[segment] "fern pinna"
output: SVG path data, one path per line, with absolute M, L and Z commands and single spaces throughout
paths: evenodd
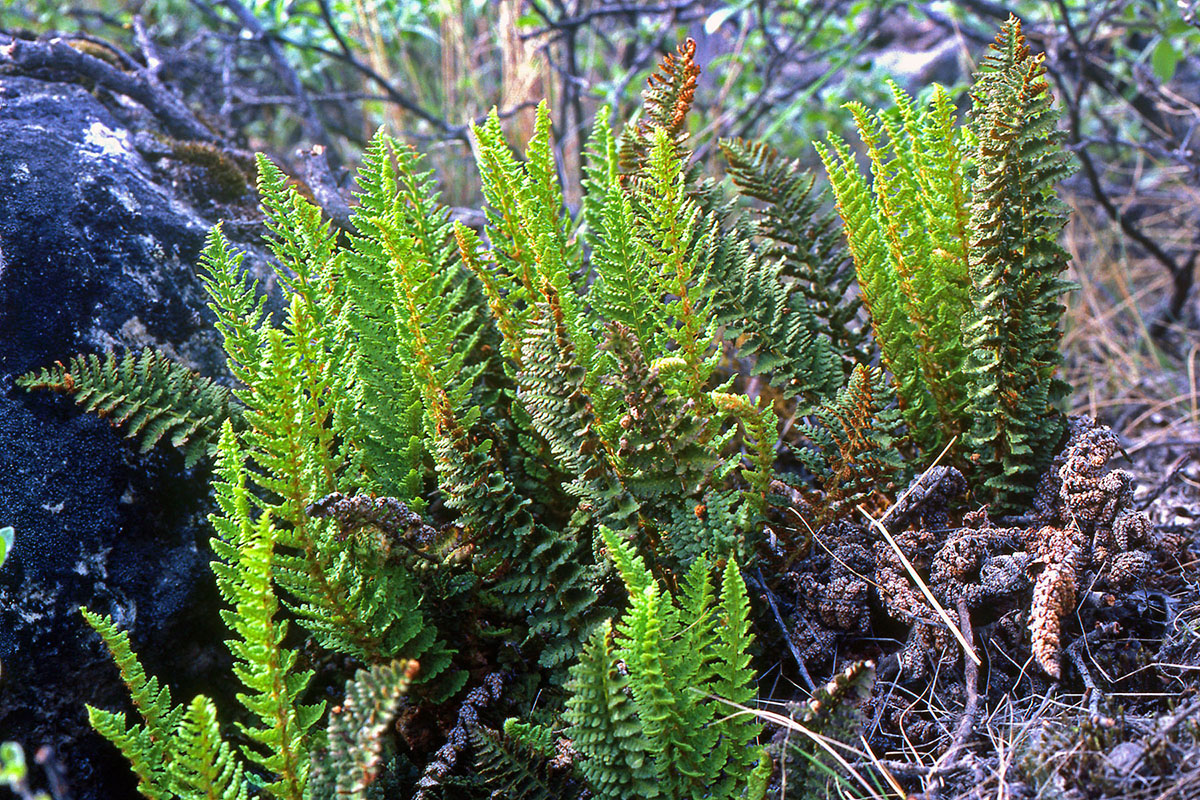
M 1055 239 L 1067 217 L 1054 185 L 1070 173 L 1071 160 L 1063 147 L 1041 57 L 1031 55 L 1015 18 L 1009 18 L 980 67 L 972 93 L 973 105 L 967 126 L 956 126 L 951 97 L 938 86 L 924 110 L 894 84 L 895 110 L 873 114 L 858 103 L 848 103 L 872 166 L 872 188 L 858 171 L 847 143 L 835 136 L 817 148 L 828 170 L 883 361 L 892 373 L 911 437 L 930 454 L 957 436 L 956 457 L 978 475 L 990 498 L 1007 507 L 1028 496 L 1036 477 L 1060 444 L 1065 423 L 1058 406 L 1067 388 L 1058 376 L 1061 296 L 1072 285 L 1062 278 L 1068 258 Z

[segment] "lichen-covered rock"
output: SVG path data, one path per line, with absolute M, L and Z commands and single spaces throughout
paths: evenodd
M 164 452 L 138 458 L 103 420 L 81 414 L 67 400 L 44 393 L 28 393 L 14 387 L 13 377 L 76 353 L 151 345 L 209 375 L 219 376 L 223 361 L 194 265 L 211 220 L 204 218 L 158 177 L 156 168 L 135 149 L 134 136 L 91 94 L 80 86 L 0 76 L 0 386 L 0 524 L 16 528 L 16 547 L 0 573 L 0 732 L 34 750 L 51 744 L 65 764 L 75 799 L 133 796 L 128 770 L 112 748 L 88 731 L 83 702 L 119 709 L 125 701 L 116 671 L 77 611 L 83 604 L 128 626 L 151 672 L 186 683 L 213 666 L 203 652 L 221 652 L 207 548 L 207 477 L 203 468 L 186 472 L 179 454 Z

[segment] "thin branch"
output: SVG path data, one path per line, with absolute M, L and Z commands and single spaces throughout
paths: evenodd
M 61 37 L 32 41 L 9 37 L 8 43 L 0 46 L 0 65 L 9 64 L 21 71 L 52 70 L 67 70 L 89 79 L 108 90 L 128 97 L 144 106 L 162 122 L 168 133 L 176 138 L 218 144 L 222 139 L 200 122 L 183 101 L 171 91 L 158 85 L 145 71 L 125 72 L 100 59 L 73 48 Z

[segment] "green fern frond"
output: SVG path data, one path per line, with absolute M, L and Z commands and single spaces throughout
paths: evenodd
M 822 331 L 811 302 L 797 281 L 784 282 L 780 277 L 784 261 L 767 262 L 753 252 L 747 236 L 731 231 L 723 236 L 712 262 L 711 281 L 722 290 L 712 294 L 712 310 L 725 339 L 739 343 L 737 358 L 753 359 L 750 374 L 762 376 L 787 397 L 798 397 L 804 406 L 813 405 L 833 395 L 844 379 L 843 365 L 831 339 Z
M 592 790 L 603 800 L 624 800 L 631 797 L 652 799 L 660 796 L 661 790 L 647 740 L 639 726 L 636 708 L 629 694 L 629 677 L 618 668 L 613 651 L 612 624 L 606 621 L 594 632 L 577 665 L 573 667 L 566 688 L 570 694 L 564 713 L 567 731 L 576 749 L 583 757 L 578 767 Z
M 746 494 L 750 503 L 760 514 L 765 515 L 770 482 L 774 479 L 775 447 L 778 437 L 778 417 L 769 405 L 756 405 L 746 396 L 714 391 L 711 395 L 715 408 L 735 419 L 743 426 L 745 446 L 750 450 L 750 464 L 743 467 L 741 473 L 751 490 Z
M 220 426 L 227 417 L 240 425 L 242 409 L 227 389 L 146 347 L 140 354 L 130 351 L 119 358 L 113 352 L 102 358 L 95 354 L 74 356 L 65 366 L 59 361 L 52 367 L 31 372 L 18 378 L 17 385 L 27 389 L 44 389 L 71 394 L 74 400 L 87 411 L 105 418 L 115 427 L 123 429 L 127 438 L 139 440 L 140 452 L 146 452 L 163 440 L 183 450 L 186 466 L 190 467 L 212 452 Z
M 755 696 L 755 672 L 751 666 L 750 648 L 754 638 L 751 633 L 750 606 L 745 585 L 735 560 L 731 559 L 725 563 L 716 629 L 718 635 L 715 643 L 713 667 L 715 678 L 712 684 L 712 693 L 723 700 L 745 706 L 751 705 Z M 731 760 L 749 771 L 758 759 L 758 753 L 747 745 L 758 736 L 763 728 L 749 716 L 736 716 L 718 723 Z
M 719 702 L 710 698 L 724 692 L 737 703 L 752 697 L 753 672 L 748 669 L 747 602 L 735 562 L 730 561 L 722 582 L 720 604 L 716 606 L 709 561 L 703 556 L 694 562 L 682 582 L 677 600 L 664 593 L 633 547 L 605 529 L 603 537 L 630 594 L 630 608 L 614 632 L 608 623 L 591 639 L 567 686 L 573 692 L 567 703 L 568 732 L 582 757 L 579 769 L 600 796 L 692 797 L 699 792 L 712 792 L 714 797 L 736 797 L 745 786 L 745 772 L 760 759 L 761 751 L 748 745 L 758 730 L 740 721 L 716 722 Z M 628 675 L 622 674 L 617 664 L 624 664 Z
M 229 744 L 222 739 L 214 705 L 209 698 L 201 695 L 196 697 L 188 707 L 175 732 L 174 744 L 177 749 L 177 755 L 170 768 L 175 796 L 187 800 L 247 800 L 249 795 L 243 767 L 233 753 Z
M 571 800 L 580 797 L 580 787 L 571 780 L 569 772 L 564 773 L 547 764 L 545 757 L 503 734 L 494 733 L 476 725 L 471 730 L 471 740 L 474 746 L 477 770 L 486 777 L 491 799 L 498 800 Z
M 645 167 L 644 179 L 638 185 L 635 199 L 639 207 L 636 247 L 651 268 L 651 290 L 658 306 L 654 311 L 658 319 L 671 321 L 661 323 L 651 340 L 642 343 L 650 360 L 671 356 L 681 358 L 686 367 L 681 394 L 697 399 L 716 365 L 716 360 L 710 354 L 716 328 L 707 299 L 710 288 L 705 266 L 711 259 L 716 237 L 716 222 L 707 218 L 688 192 L 683 165 L 665 129 L 656 128 Z
M 872 349 L 865 330 L 855 324 L 862 302 L 851 290 L 855 273 L 841 234 L 835 223 L 836 215 L 822 208 L 823 194 L 814 191 L 815 177 L 803 171 L 800 160 L 783 160 L 774 149 L 764 143 L 734 139 L 721 141 L 720 146 L 728 163 L 730 176 L 741 195 L 761 201 L 762 207 L 754 210 L 751 232 L 763 241 L 758 257 L 763 265 L 778 266 L 773 272 L 791 279 L 807 302 L 795 304 L 810 310 L 817 331 L 826 335 L 848 371 L 855 364 L 869 362 Z
M 311 678 L 312 671 L 295 671 L 296 653 L 282 648 L 288 625 L 276 619 L 280 607 L 272 583 L 272 566 L 278 533 L 268 512 L 261 513 L 255 522 L 250 515 L 251 502 L 243 456 L 231 427 L 226 423 L 218 446 L 217 493 L 221 513 L 211 516 L 218 534 L 211 543 L 218 560 L 212 564 L 221 596 L 232 607 L 221 611 L 222 618 L 236 637 L 227 642 L 235 660 L 233 671 L 248 691 L 236 695 L 255 721 L 238 727 L 255 746 L 243 746 L 245 757 L 270 772 L 274 778 L 263 788 L 278 800 L 303 800 L 308 773 L 309 731 L 324 711 L 324 703 L 304 705 L 297 701 Z
M 171 747 L 173 734 L 185 712 L 182 706 L 172 706 L 168 687 L 160 685 L 157 678 L 148 677 L 130 646 L 128 634 L 118 629 L 111 619 L 81 608 L 81 613 L 92 628 L 100 634 L 118 667 L 136 709 L 143 720 L 142 724 L 130 723 L 125 715 L 87 706 L 89 722 L 94 730 L 117 747 L 126 759 L 138 780 L 138 791 L 151 800 L 168 800 L 173 797 L 169 766 L 173 753 Z
M 233 250 L 219 223 L 209 233 L 199 261 L 198 273 L 210 299 L 208 306 L 216 317 L 215 327 L 222 336 L 228 369 L 242 385 L 250 385 L 254 379 L 264 343 L 264 323 L 269 322 L 269 316 L 265 310 L 266 293 L 259 294 L 257 283 L 248 279 L 243 265 L 244 254 Z
M 884 374 L 878 368 L 855 367 L 849 383 L 834 400 L 820 408 L 816 413 L 817 423 L 801 425 L 801 435 L 809 440 L 812 447 L 799 453 L 799 459 L 818 477 L 824 493 L 817 503 L 816 523 L 824 524 L 871 496 L 886 496 L 896 485 L 906 466 L 899 449 L 903 440 L 899 413 L 890 406 L 893 394 Z
M 341 425 L 356 445 L 352 460 L 369 488 L 416 503 L 424 487 L 421 470 L 424 453 L 420 393 L 410 372 L 397 356 L 398 343 L 407 331 L 400 323 L 402 311 L 395 289 L 391 255 L 383 244 L 382 225 L 391 225 L 406 230 L 420 255 L 445 282 L 439 289 L 449 292 L 457 278 L 447 209 L 440 205 L 430 171 L 425 170 L 422 156 L 378 131 L 364 154 L 364 163 L 357 176 L 359 204 L 350 218 L 355 228 L 351 247 L 345 250 L 342 286 L 347 300 L 344 319 L 352 343 L 344 365 L 348 394 L 345 405 L 339 406 Z
M 915 326 L 908 317 L 896 269 L 890 258 L 882 224 L 869 189 L 845 141 L 831 135 L 827 144 L 818 143 L 814 145 L 824 162 L 844 225 L 863 297 L 884 363 L 895 377 L 897 394 L 914 437 L 924 447 L 931 450 L 940 440 L 940 434 L 933 425 L 936 415 L 933 400 L 918 364 Z
M 389 663 L 358 670 L 347 683 L 343 702 L 331 712 L 327 733 L 327 746 L 313 753 L 308 791 L 311 798 L 351 798 L 355 800 L 365 800 L 368 788 L 374 783 L 380 772 L 385 737 L 418 669 L 416 661 L 395 660 Z
M 972 426 L 964 442 L 997 500 L 1007 507 L 1028 496 L 1036 479 L 1057 449 L 1065 430 L 1065 419 L 1057 404 L 1066 396 L 1067 386 L 1056 374 L 1061 364 L 1059 320 L 1064 310 L 1059 297 L 1073 285 L 1063 279 L 1069 256 L 1056 239 L 1067 218 L 1067 208 L 1057 197 L 1056 184 L 1072 172 L 1072 160 L 1061 144 L 1065 134 L 1056 127 L 1058 116 L 1045 76 L 1044 55 L 1031 56 L 1016 18 L 1010 16 L 983 62 L 974 88 L 972 118 L 979 142 L 976 158 L 978 173 L 972 188 L 970 262 L 972 313 L 964 333 L 971 355 L 970 365 Z

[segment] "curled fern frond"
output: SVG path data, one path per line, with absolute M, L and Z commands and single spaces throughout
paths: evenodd
M 123 429 L 127 438 L 139 440 L 141 452 L 146 452 L 163 440 L 183 450 L 186 465 L 190 467 L 213 452 L 220 427 L 225 418 L 241 424 L 242 405 L 234 400 L 229 389 L 202 376 L 146 347 L 140 354 L 130 351 L 119 357 L 112 352 L 102 358 L 94 354 L 74 356 L 66 365 L 59 362 L 48 368 L 31 372 L 18 378 L 17 385 L 27 389 L 45 389 L 68 394 L 84 409 L 107 419 L 115 427 Z

